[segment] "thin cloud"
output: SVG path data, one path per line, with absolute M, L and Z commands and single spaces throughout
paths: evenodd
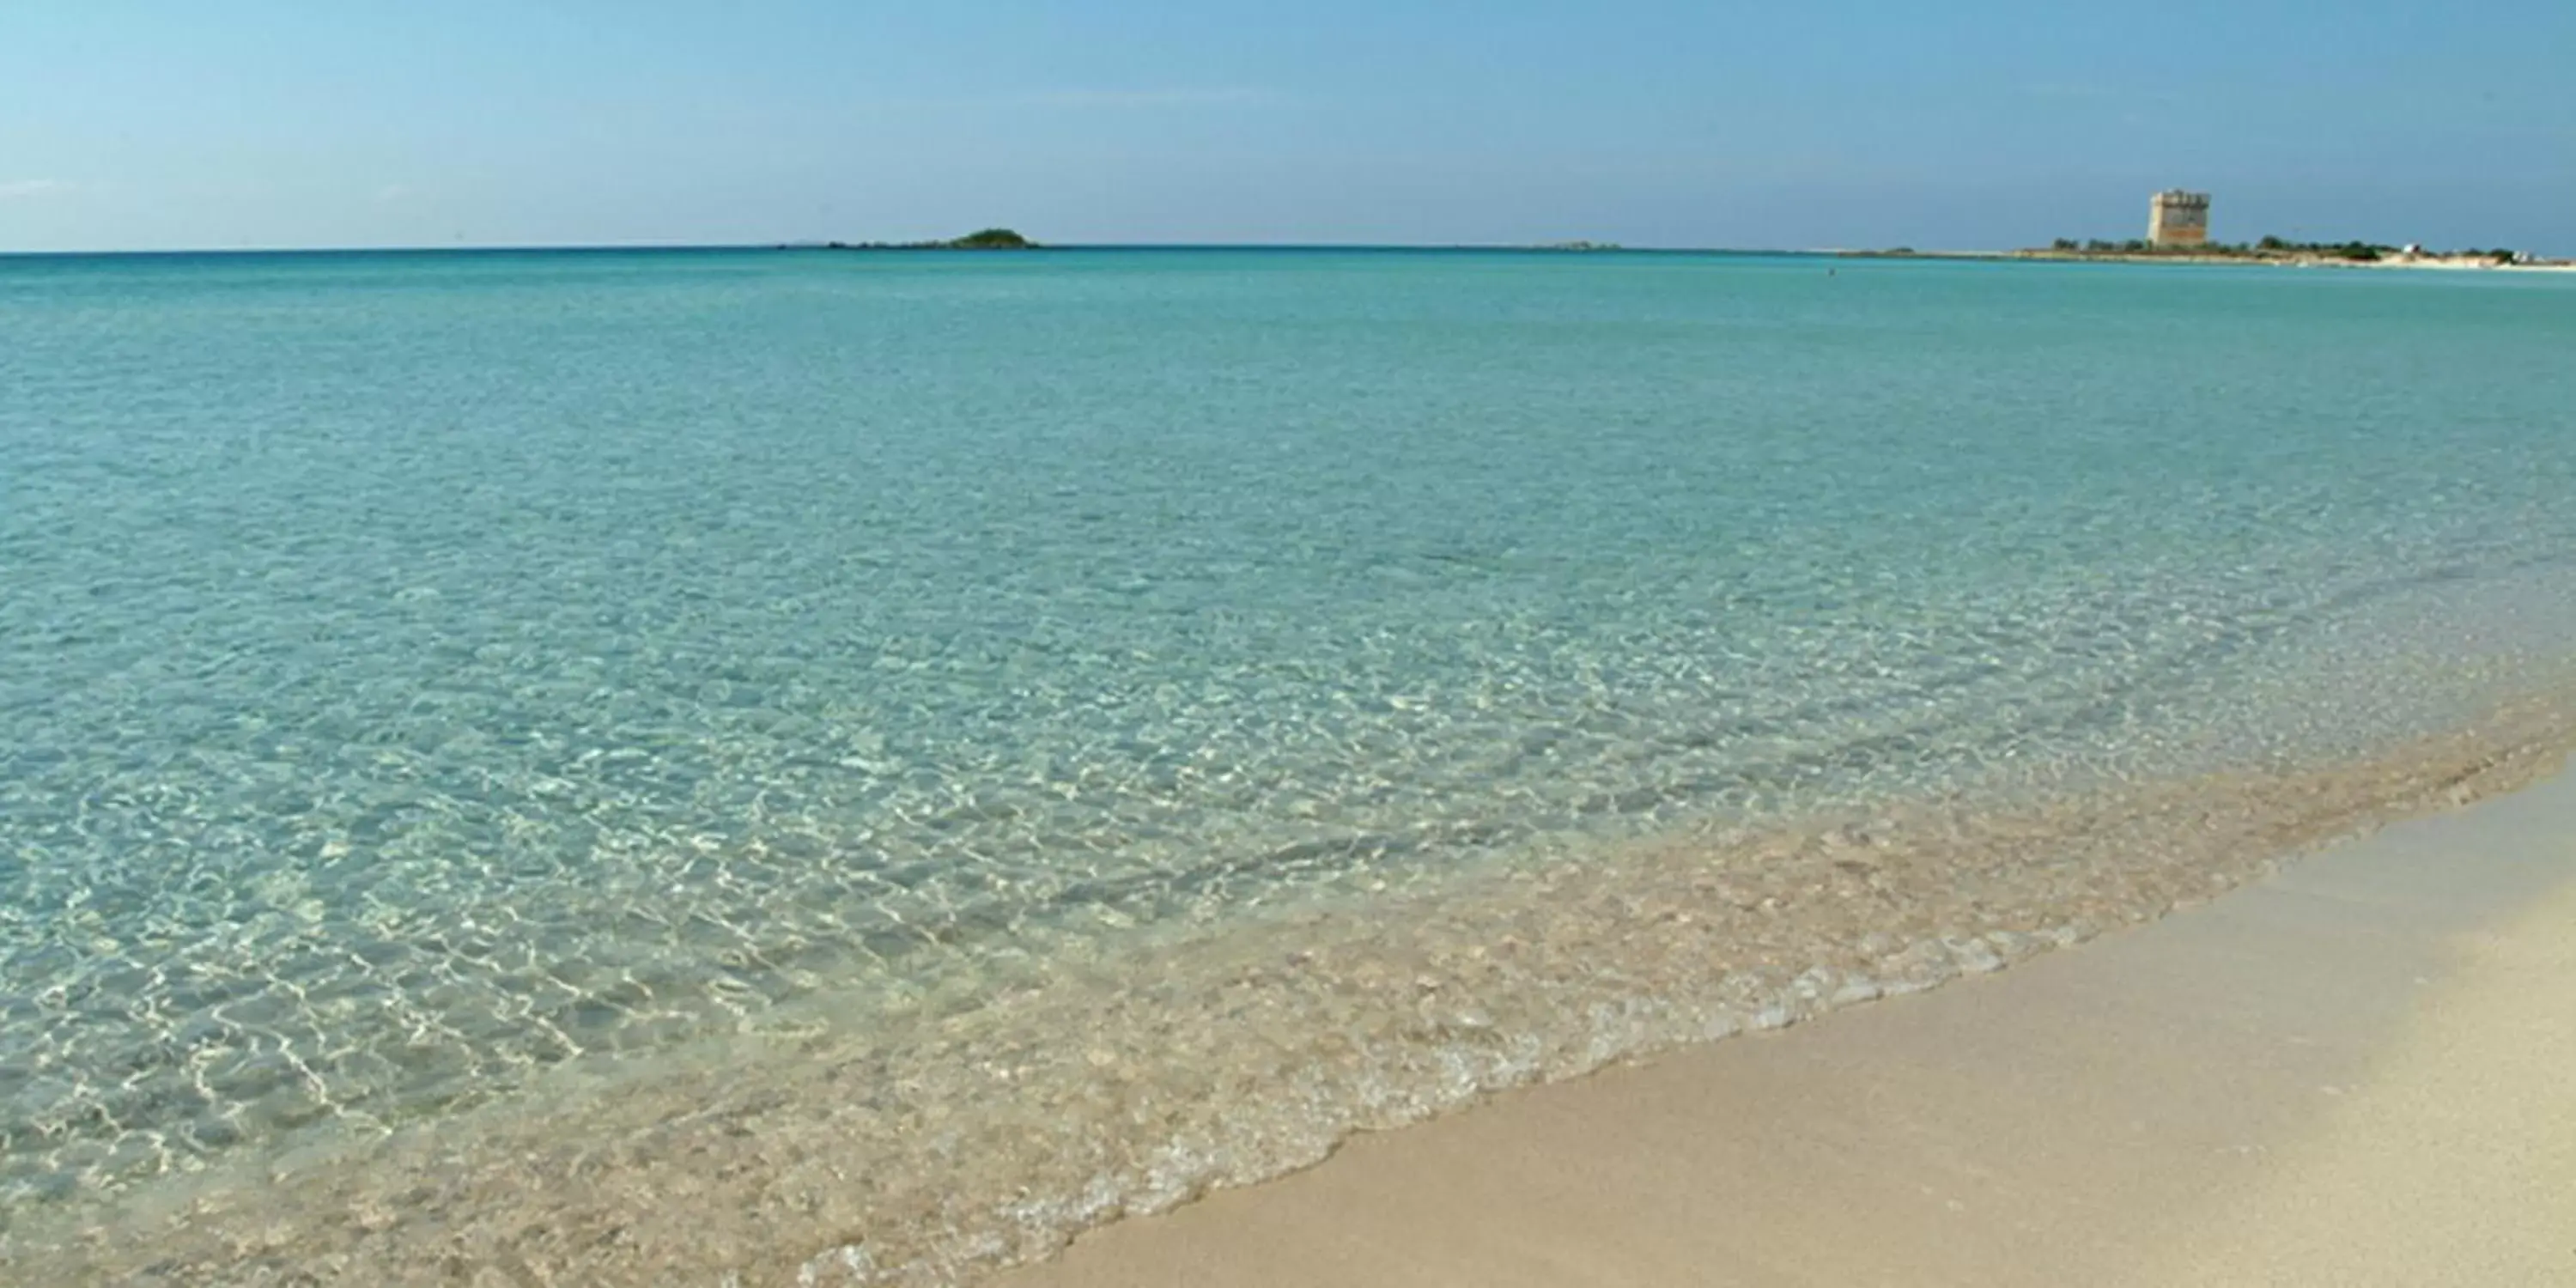
M 2078 82 L 2043 82 L 2020 87 L 2020 92 L 2026 96 L 2063 103 L 2094 103 L 2117 102 L 2174 105 L 2182 102 L 2182 97 L 2174 92 Z
M 377 204 L 393 204 L 409 200 L 414 194 L 414 190 L 407 185 L 399 184 L 389 184 L 378 188 L 372 197 Z
M 1030 95 L 1021 101 L 1030 106 L 1075 109 L 1176 109 L 1258 105 L 1277 101 L 1276 96 L 1261 90 L 1239 87 L 1108 90 L 1067 90 Z
M 1102 112 L 1207 111 L 1277 105 L 1292 101 L 1274 91 L 1248 87 L 1185 87 L 1083 88 L 1023 92 L 872 100 L 874 106 L 889 109 L 952 111 L 1098 111 Z
M 0 181 L 0 199 L 40 198 L 65 194 L 73 190 L 74 184 L 61 180 L 40 178 L 9 181 Z

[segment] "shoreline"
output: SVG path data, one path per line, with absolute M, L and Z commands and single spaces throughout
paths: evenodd
M 958 1284 L 1054 1255 L 1069 1238 L 1230 1191 L 1259 1193 L 1391 1128 L 1479 1119 L 1478 1103 L 1534 1085 L 1581 1086 L 1604 1068 L 1741 1045 L 1707 1040 L 1781 1028 L 1882 997 L 1925 991 L 2209 899 L 2333 838 L 2527 785 L 2560 762 L 2576 713 L 2542 700 L 2357 765 L 2154 786 L 1996 816 L 1927 805 L 1740 843 L 1672 837 L 1618 859 L 1500 875 L 1482 887 L 1398 900 L 1366 917 L 1327 910 L 1163 946 L 1147 961 L 1068 963 L 978 1006 L 886 1012 L 881 1030 L 744 1043 L 639 1079 L 578 1080 L 344 1151 L 245 1161 L 98 1208 L 27 1222 L 0 1243 L 0 1267 L 59 1282 L 118 1281 L 152 1271 L 181 1282 L 423 1281 L 458 1263 L 605 1283 L 738 1277 L 739 1284 Z
M 2432 255 L 2396 255 L 2374 260 L 2355 260 L 2326 255 L 2291 253 L 2241 254 L 2206 254 L 2180 251 L 2167 253 L 2033 249 L 2000 251 L 1952 250 L 1931 251 L 1830 249 L 1810 253 L 1840 259 L 1993 262 L 2104 263 L 2173 265 L 2356 269 L 2399 269 L 2465 272 L 2557 273 L 2576 272 L 2576 261 L 2497 262 L 2491 259 Z
M 1000 1288 L 1280 1288 L 1328 1281 L 1417 1288 L 1475 1285 L 1824 1284 L 2540 1284 L 2576 1268 L 2576 1104 L 2562 1079 L 2576 1048 L 2576 772 L 2333 847 L 2214 901 L 1994 976 L 1523 1091 L 1421 1127 L 1362 1137 L 1313 1170 L 1086 1235 L 1058 1260 L 1000 1276 Z

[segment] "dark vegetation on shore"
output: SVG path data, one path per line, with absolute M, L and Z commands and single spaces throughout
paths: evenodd
M 2189 258 L 2298 259 L 2338 259 L 2353 262 L 2373 262 L 2406 254 L 2406 248 L 2358 241 L 2339 243 L 2295 242 L 2267 235 L 2256 242 L 2232 244 L 2214 242 L 2201 245 L 2158 245 L 2136 239 L 2120 242 L 2058 238 L 2047 251 L 2067 255 L 2104 255 Z M 2500 248 L 2490 250 L 2470 249 L 2455 251 L 2420 250 L 2415 253 L 2427 258 L 2488 259 L 2500 264 L 2516 260 L 2515 251 Z

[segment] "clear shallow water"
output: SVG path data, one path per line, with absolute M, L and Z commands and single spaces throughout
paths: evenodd
M 863 1065 L 906 1037 L 908 1104 L 970 1063 L 922 1056 L 920 1007 L 1111 1072 L 1138 1058 L 1007 1004 L 1075 973 L 1133 1004 L 1148 944 L 1254 942 L 1316 909 L 1503 910 L 1497 872 L 1625 873 L 1622 844 L 1932 801 L 2003 812 L 2032 800 L 2365 762 L 2558 681 L 2576 635 L 2576 283 L 2506 275 L 1900 264 L 1701 257 L 1168 251 L 981 257 L 730 253 L 0 259 L 0 1200 L 75 1199 L 302 1141 L 366 1138 L 540 1093 L 547 1068 L 722 1068 L 737 1038 L 819 1043 Z M 1540 1052 L 1600 1018 L 1533 984 L 1505 1026 Z

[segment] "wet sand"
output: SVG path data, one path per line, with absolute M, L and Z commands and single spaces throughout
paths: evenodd
M 2214 902 L 1989 976 L 1553 1086 L 1517 1092 L 1427 1126 L 1358 1138 L 1318 1168 L 1084 1236 L 1058 1260 L 999 1278 L 1011 1288 L 1604 1285 L 2576 1284 L 2576 774 L 2459 813 L 2409 822 L 2316 856 Z

